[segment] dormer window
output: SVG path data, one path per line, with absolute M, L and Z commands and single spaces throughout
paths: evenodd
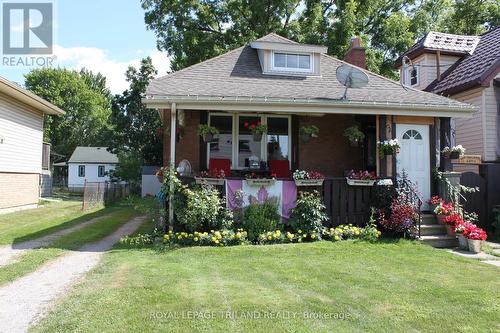
M 406 69 L 406 73 L 404 73 L 405 77 L 404 78 L 404 84 L 410 86 L 414 86 L 419 85 L 419 67 L 417 66 L 413 66 Z
M 313 70 L 312 58 L 311 54 L 288 53 L 278 52 L 273 52 L 273 62 L 272 66 L 273 70 L 280 71 L 305 72 L 312 72 Z

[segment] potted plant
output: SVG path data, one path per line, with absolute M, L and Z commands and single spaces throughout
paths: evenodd
M 196 177 L 195 178 L 195 182 L 198 184 L 207 184 L 217 186 L 224 185 L 225 181 L 225 174 L 224 170 L 220 169 L 212 169 L 214 170 L 204 171 L 200 172 L 200 176 Z
M 444 225 L 444 220 L 447 216 L 452 214 L 454 211 L 454 207 L 452 203 L 447 203 L 442 200 L 441 200 L 438 205 L 434 210 L 434 212 L 436 215 L 438 223 Z
M 465 250 L 469 250 L 467 238 L 464 235 L 465 230 L 472 227 L 476 227 L 475 225 L 469 222 L 463 222 L 456 225 L 455 230 L 459 243 L 459 248 Z
M 390 139 L 392 140 L 379 141 L 377 144 L 379 149 L 379 153 L 382 158 L 386 156 L 388 156 L 396 154 L 400 152 L 400 147 L 399 143 L 397 139 Z
M 457 225 L 464 223 L 464 222 L 460 214 L 455 213 L 450 215 L 449 215 L 444 218 L 443 222 L 446 228 L 447 232 L 448 235 L 452 236 L 456 236 L 456 232 L 455 229 Z
M 344 135 L 349 141 L 352 147 L 358 147 L 360 143 L 364 140 L 365 136 L 365 134 L 361 131 L 357 125 L 355 125 L 345 129 L 344 134 Z
M 198 127 L 198 135 L 200 135 L 203 139 L 205 143 L 212 142 L 213 140 L 214 135 L 215 135 L 219 134 L 219 130 L 216 128 L 207 124 L 200 124 Z
M 468 243 L 469 251 L 475 253 L 480 253 L 481 251 L 481 246 L 483 241 L 486 240 L 487 236 L 486 232 L 483 229 L 476 226 L 472 226 L 470 227 L 465 229 L 464 234 L 464 235 L 467 239 Z
M 457 159 L 464 155 L 466 150 L 462 145 L 458 145 L 456 146 L 452 146 L 451 148 L 447 146 L 441 151 L 445 158 L 452 159 Z
M 260 120 L 251 123 L 245 122 L 244 125 L 245 128 L 250 130 L 253 136 L 253 140 L 257 142 L 262 140 L 262 135 L 267 132 L 267 125 L 262 124 Z
M 323 182 L 324 182 L 325 176 L 319 172 L 315 171 L 310 171 L 308 172 L 304 170 L 295 170 L 293 174 L 293 178 L 296 185 L 297 186 L 322 186 Z
M 376 181 L 376 177 L 375 173 L 366 171 L 367 170 L 363 171 L 362 170 L 358 171 L 351 170 L 346 178 L 348 185 L 353 186 L 373 186 Z
M 302 126 L 299 131 L 300 136 L 302 141 L 305 143 L 309 142 L 312 137 L 317 138 L 319 133 L 319 129 L 317 126 L 313 125 L 308 125 L 306 126 Z

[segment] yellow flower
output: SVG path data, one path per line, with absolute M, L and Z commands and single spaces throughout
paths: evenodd
M 361 233 L 357 230 L 355 231 L 354 232 L 355 235 L 359 235 Z
M 166 234 L 162 237 L 166 240 L 170 240 L 168 239 L 170 238 L 168 234 Z
M 182 240 L 182 235 L 180 235 L 176 237 L 180 240 L 181 238 Z
M 300 234 L 302 234 L 302 230 L 299 229 L 297 232 Z
M 214 242 L 215 244 L 219 244 L 219 240 L 215 240 Z
M 211 238 L 212 242 L 218 242 L 217 238 L 215 237 L 213 237 Z
M 236 238 L 240 239 L 241 238 L 241 234 L 239 231 L 236 235 Z
M 315 239 L 316 237 L 315 233 L 314 235 L 313 233 L 311 236 L 312 239 Z
M 340 238 L 339 236 L 335 236 L 334 238 L 337 242 L 338 240 L 339 242 Z
M 235 236 L 234 234 L 230 236 L 231 241 L 232 240 L 236 237 Z
M 193 241 L 194 240 L 196 243 L 198 241 L 198 237 L 194 237 Z
M 222 234 L 218 231 L 214 233 L 217 238 L 219 238 L 221 235 Z
M 171 234 L 173 233 L 171 229 L 168 233 Z
M 272 235 L 268 236 L 268 240 L 272 240 L 274 238 L 271 236 Z

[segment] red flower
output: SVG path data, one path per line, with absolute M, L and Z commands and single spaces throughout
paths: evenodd
M 255 129 L 256 125 L 254 124 L 252 124 L 251 127 L 253 129 Z
M 451 226 L 455 228 L 458 225 L 465 222 L 464 221 L 460 214 L 454 214 L 444 217 L 446 218 L 442 221 L 446 224 Z
M 434 205 L 438 205 L 442 203 L 443 203 L 443 201 L 440 197 L 436 195 L 437 196 L 434 196 L 430 199 L 428 201 L 429 204 Z
M 466 238 L 474 240 L 483 240 L 483 241 L 487 239 L 487 235 L 485 231 L 483 229 L 473 225 L 473 226 L 470 227 L 465 229 L 465 230 L 463 233 Z
M 247 122 L 245 122 L 244 125 L 245 128 L 248 128 L 249 127 L 249 123 Z

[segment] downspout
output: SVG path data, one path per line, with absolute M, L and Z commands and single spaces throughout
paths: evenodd
M 171 114 L 170 137 L 170 167 L 175 170 L 176 143 L 176 115 L 177 111 L 175 101 L 171 105 L 170 116 Z M 174 187 L 173 182 L 170 182 L 169 191 L 169 230 L 173 230 L 174 212 L 173 202 L 174 198 Z

